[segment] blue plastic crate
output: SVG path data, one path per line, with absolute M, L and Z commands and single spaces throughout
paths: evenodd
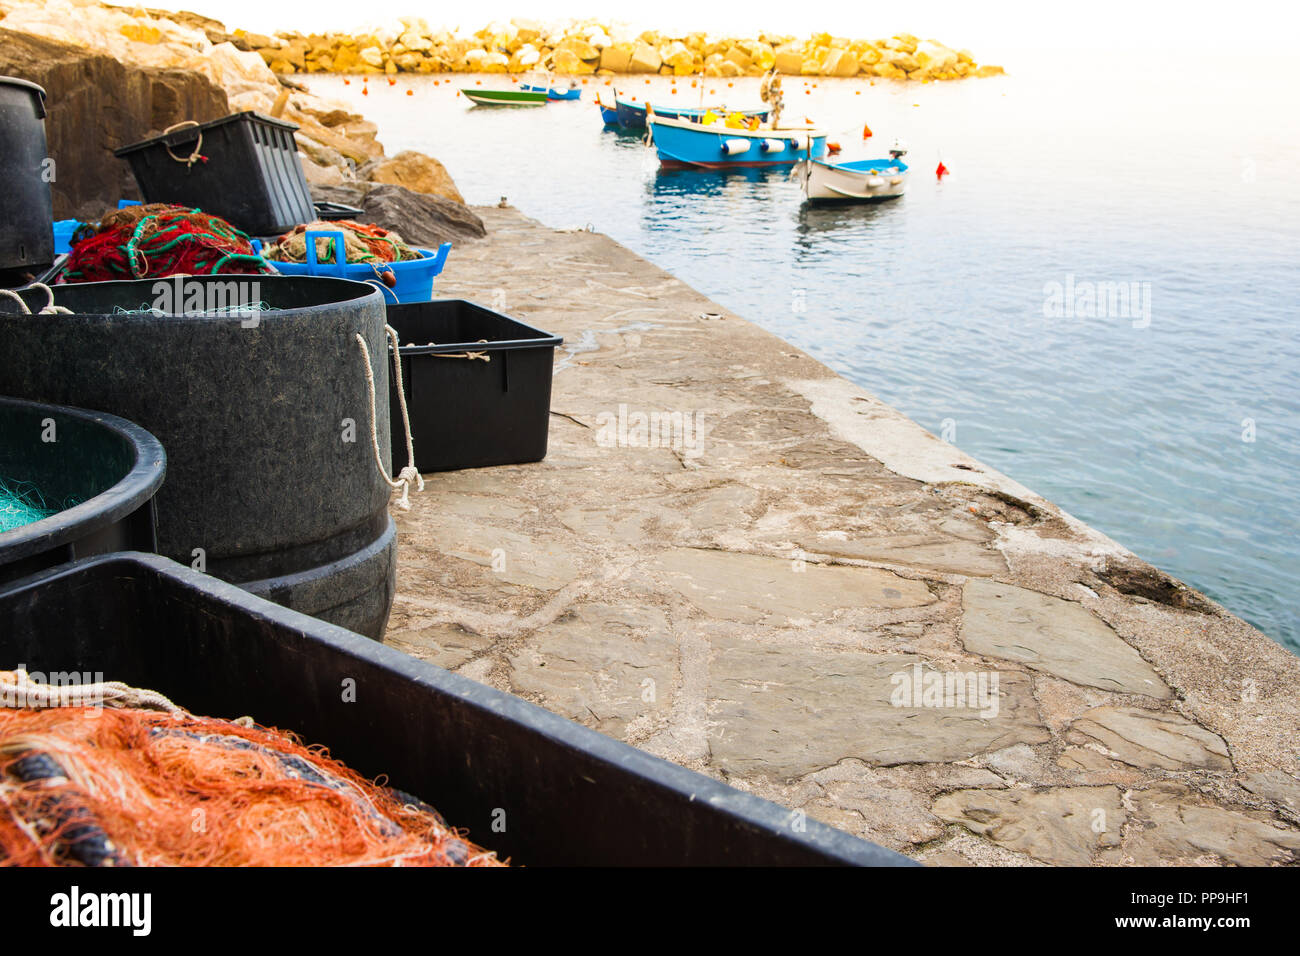
M 339 231 L 323 231 L 311 230 L 306 233 L 306 263 L 296 263 L 267 260 L 284 275 L 332 276 L 374 284 L 399 303 L 427 302 L 433 298 L 433 280 L 443 269 L 451 246 L 449 242 L 441 244 L 436 251 L 422 248 L 415 249 L 422 255 L 420 259 L 380 264 L 362 263 L 347 263 L 341 253 L 345 246 L 343 233 Z M 320 262 L 317 257 L 315 241 L 319 238 L 330 239 L 334 262 Z M 379 272 L 391 271 L 397 281 L 390 289 L 379 277 Z

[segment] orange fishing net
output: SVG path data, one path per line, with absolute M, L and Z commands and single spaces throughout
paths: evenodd
M 462 839 L 429 805 L 366 781 L 320 748 L 308 748 L 289 734 L 253 725 L 153 710 L 55 706 L 48 709 L 0 708 L 0 864 L 118 866 L 149 865 L 285 866 L 352 865 L 377 866 L 501 866 L 495 855 Z

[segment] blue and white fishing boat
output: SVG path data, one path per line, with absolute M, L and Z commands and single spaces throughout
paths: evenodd
M 836 202 L 876 202 L 899 198 L 905 192 L 908 168 L 901 158 L 907 152 L 896 143 L 888 159 L 866 159 L 839 163 L 816 158 L 804 159 L 791 171 L 791 178 L 800 181 L 807 199 L 813 203 Z
M 719 105 L 696 107 L 683 107 L 634 101 L 620 96 L 616 92 L 615 99 L 618 125 L 626 129 L 638 130 L 646 128 L 648 107 L 657 117 L 700 120 L 709 110 L 718 113 L 738 112 L 748 118 L 756 117 L 762 122 L 767 122 L 771 111 L 765 107 L 737 110 L 728 110 L 725 106 Z
M 710 168 L 725 168 L 793 165 L 803 160 L 822 158 L 826 151 L 826 133 L 814 129 L 794 128 L 762 128 L 752 129 L 729 127 L 721 120 L 707 124 L 686 119 L 661 117 L 657 110 L 647 120 L 661 164 L 668 167 L 683 166 Z
M 550 85 L 521 84 L 521 89 L 528 92 L 547 93 L 547 99 L 553 101 L 572 101 L 581 99 L 582 89 L 574 83 L 567 89 L 558 89 Z

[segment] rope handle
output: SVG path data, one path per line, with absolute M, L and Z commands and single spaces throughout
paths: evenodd
M 24 289 L 41 289 L 47 294 L 47 303 L 37 314 L 45 315 L 50 314 L 73 314 L 70 309 L 55 304 L 53 291 L 49 286 L 43 283 L 36 282 L 29 285 Z M 21 314 L 29 315 L 33 314 L 26 302 L 17 292 L 7 289 L 0 289 L 0 296 L 16 300 L 21 310 Z
M 414 464 L 413 437 L 411 431 L 402 375 L 398 333 L 391 325 L 384 326 L 392 348 L 397 390 L 405 434 L 408 463 L 394 479 L 384 470 L 377 432 L 376 405 L 376 391 L 370 353 L 364 338 L 359 332 L 354 336 L 364 359 L 364 372 L 368 389 L 371 443 L 375 462 L 381 476 L 391 489 L 401 491 L 397 506 L 403 510 L 410 510 L 409 492 L 412 482 L 418 491 L 424 491 L 424 481 Z
M 187 157 L 177 156 L 172 150 L 171 146 L 164 142 L 164 146 L 170 158 L 179 163 L 183 163 L 189 168 L 197 161 L 202 160 L 206 162 L 206 158 L 200 155 L 203 138 L 201 128 L 192 153 Z M 174 124 L 163 131 L 164 137 L 178 130 L 191 127 L 200 127 L 198 121 L 188 120 Z

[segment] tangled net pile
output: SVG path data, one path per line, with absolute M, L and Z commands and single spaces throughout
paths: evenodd
M 125 207 L 103 218 L 99 223 L 82 225 L 72 237 L 72 250 L 57 282 L 68 283 L 167 277 L 175 275 L 268 274 L 274 270 L 255 253 L 248 237 L 224 220 L 196 209 L 166 204 L 149 204 Z
M 495 855 L 464 840 L 428 804 L 371 784 L 318 748 L 307 748 L 289 734 L 263 727 L 189 715 L 152 692 L 123 693 L 121 684 L 108 684 L 107 703 L 134 703 L 122 710 L 37 702 L 24 708 L 0 707 L 0 865 L 70 866 L 503 866 Z M 7 701 L 25 702 L 22 694 L 44 686 L 14 682 L 15 673 L 0 672 L 0 689 L 9 680 Z
M 24 483 L 7 481 L 0 476 L 0 533 L 16 529 L 54 514 L 56 509 L 47 507 L 38 491 Z
M 396 233 L 375 225 L 359 223 L 349 220 L 315 222 L 297 226 L 263 251 L 267 259 L 285 262 L 306 263 L 306 231 L 341 232 L 344 238 L 345 259 L 348 264 L 366 263 L 375 264 L 420 259 L 422 254 L 410 246 Z M 318 262 L 332 264 L 335 260 L 332 240 L 316 236 L 316 253 Z

